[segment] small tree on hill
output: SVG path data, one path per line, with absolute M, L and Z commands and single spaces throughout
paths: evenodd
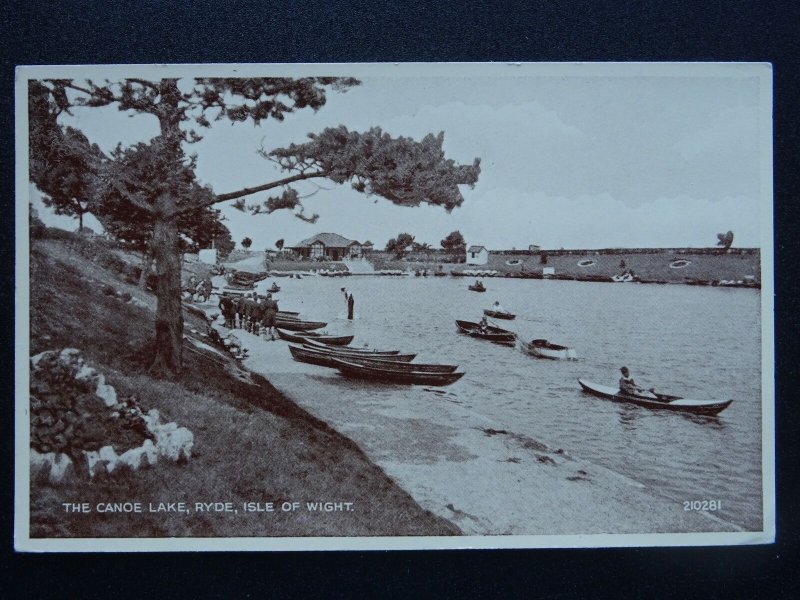
M 721 233 L 717 234 L 718 241 L 716 246 L 723 246 L 724 251 L 728 251 L 732 245 L 734 238 L 734 233 L 730 230 L 726 233 Z
M 391 238 L 387 243 L 385 251 L 394 253 L 396 258 L 402 258 L 405 254 L 408 248 L 414 244 L 414 236 L 407 233 L 401 233 L 395 238 Z
M 463 252 L 466 248 L 466 243 L 464 238 L 460 231 L 457 230 L 452 232 L 440 242 L 441 247 L 446 250 L 453 252 Z
M 242 247 L 246 249 L 246 250 L 250 248 L 252 244 L 252 240 L 248 237 L 245 237 L 241 242 Z

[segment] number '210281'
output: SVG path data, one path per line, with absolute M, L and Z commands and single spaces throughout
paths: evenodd
M 685 511 L 716 511 L 721 509 L 721 500 L 692 500 L 690 501 L 683 501 L 683 507 Z

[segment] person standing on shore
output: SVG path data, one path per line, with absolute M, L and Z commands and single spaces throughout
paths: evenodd
M 257 336 L 260 335 L 260 331 L 262 327 L 262 322 L 265 311 L 265 301 L 262 301 L 260 297 L 257 296 L 253 306 L 251 309 L 252 333 Z
M 223 292 L 222 296 L 219 303 L 219 307 L 224 318 L 226 328 L 232 329 L 234 326 L 234 306 L 232 301 L 227 292 Z
M 275 339 L 274 334 L 275 318 L 279 309 L 277 302 L 272 298 L 272 294 L 268 292 L 263 307 L 263 315 L 262 322 L 270 337 L 273 341 Z
M 349 293 L 347 296 L 347 300 L 348 320 L 353 320 L 354 316 L 354 305 L 355 303 L 353 294 Z

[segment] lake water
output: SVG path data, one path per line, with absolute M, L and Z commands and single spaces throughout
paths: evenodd
M 380 410 L 402 402 L 435 407 L 435 401 L 449 400 L 494 427 L 531 437 L 634 480 L 678 503 L 688 500 L 719 500 L 723 508 L 715 514 L 726 522 L 748 530 L 761 530 L 761 390 L 760 293 L 756 290 L 708 288 L 674 285 L 645 285 L 536 280 L 486 279 L 487 293 L 467 292 L 467 278 L 355 277 L 342 278 L 310 277 L 303 279 L 275 278 L 261 282 L 260 288 L 277 281 L 284 289 L 277 295 L 281 309 L 301 311 L 303 318 L 328 321 L 328 333 L 354 333 L 354 344 L 416 352 L 418 361 L 458 364 L 466 376 L 437 395 L 420 387 L 367 385 L 344 379 L 331 370 L 330 402 L 346 400 Z M 734 399 L 734 403 L 717 417 L 701 417 L 618 404 L 581 393 L 578 377 L 614 387 L 622 365 L 627 365 L 640 386 L 697 399 Z M 543 338 L 576 348 L 579 361 L 537 360 L 514 348 L 500 346 L 457 334 L 455 318 L 478 321 L 484 309 L 497 300 L 518 318 L 497 323 L 526 339 Z M 355 295 L 356 320 L 347 322 L 343 285 Z

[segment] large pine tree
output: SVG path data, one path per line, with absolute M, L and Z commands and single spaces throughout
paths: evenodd
M 344 126 L 309 135 L 309 141 L 262 154 L 289 173 L 286 177 L 260 185 L 218 195 L 196 183 L 193 160 L 187 158 L 182 147 L 201 138 L 192 127 L 211 127 L 212 121 L 251 122 L 258 124 L 267 119 L 283 120 L 286 114 L 308 108 L 315 111 L 325 104 L 327 91 L 343 92 L 361 83 L 353 78 L 328 77 L 282 78 L 198 78 L 182 89 L 177 78 L 150 80 L 132 78 L 99 84 L 89 80 L 81 83 L 69 79 L 33 81 L 29 86 L 29 112 L 32 179 L 39 187 L 43 170 L 33 163 L 55 160 L 43 151 L 49 137 L 58 129 L 57 118 L 75 106 L 94 107 L 116 105 L 119 110 L 156 116 L 161 132 L 151 143 L 120 151 L 114 162 L 99 175 L 104 192 L 98 196 L 99 212 L 107 211 L 106 202 L 116 203 L 115 218 L 132 223 L 151 222 L 149 246 L 156 263 L 158 277 L 154 356 L 151 371 L 167 374 L 180 370 L 182 336 L 180 238 L 181 223 L 220 203 L 234 200 L 237 207 L 254 213 L 296 208 L 298 217 L 313 221 L 317 216 L 305 216 L 297 193 L 290 184 L 314 178 L 326 178 L 338 183 L 351 182 L 354 190 L 379 195 L 397 204 L 413 206 L 428 202 L 450 210 L 464 202 L 458 186 L 476 184 L 480 171 L 478 159 L 465 167 L 445 158 L 442 148 L 443 134 L 426 136 L 420 143 L 408 138 L 393 138 L 376 127 L 364 133 L 350 132 Z M 280 187 L 284 192 L 259 204 L 245 205 L 244 197 Z M 126 162 L 144 165 L 144 169 L 125 168 Z

